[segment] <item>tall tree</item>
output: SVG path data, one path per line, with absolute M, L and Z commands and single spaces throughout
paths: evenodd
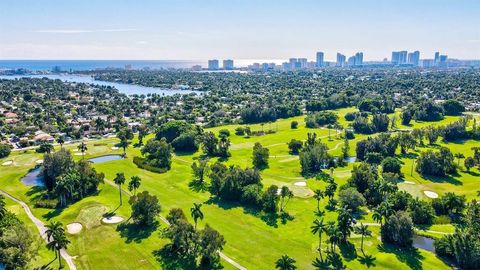
M 292 258 L 287 255 L 283 255 L 276 261 L 275 266 L 275 268 L 279 270 L 294 270 L 298 267 L 295 266 L 296 261 Z
M 133 194 L 135 197 L 137 189 L 140 187 L 141 183 L 141 178 L 137 176 L 132 176 L 130 181 L 129 182 L 128 187 L 129 191 L 133 191 Z
M 56 255 L 56 258 L 60 259 L 59 260 L 59 268 L 63 268 L 62 266 L 62 262 L 60 252 L 60 250 L 68 248 L 67 247 L 67 245 L 71 242 L 65 237 L 65 232 L 63 228 L 63 224 L 59 222 L 52 221 L 50 224 L 46 225 L 47 230 L 45 232 L 47 236 L 47 241 L 49 241 L 47 244 L 47 248 L 50 250 L 55 251 Z
M 122 147 L 123 151 L 123 155 L 125 158 L 126 154 L 126 150 L 128 147 L 130 143 L 127 139 L 123 138 L 122 138 L 119 144 L 117 145 L 121 147 Z
M 202 213 L 201 208 L 202 204 L 200 203 L 194 203 L 193 207 L 190 209 L 191 215 L 194 220 L 194 228 L 196 231 L 197 227 L 197 223 L 198 219 L 203 220 L 204 216 L 203 211 Z
M 364 223 L 359 223 L 361 224 L 357 227 L 355 227 L 355 233 L 360 234 L 361 236 L 361 250 L 364 255 L 364 248 L 363 250 L 364 242 L 364 237 L 369 236 L 370 236 L 372 232 L 369 229 L 368 231 L 368 226 L 363 224 Z
M 84 155 L 85 153 L 88 149 L 86 143 L 83 141 L 78 145 L 77 149 L 82 153 L 82 159 L 84 159 Z
M 319 189 L 318 189 L 314 191 L 314 199 L 316 199 L 317 203 L 317 212 L 320 212 L 320 202 L 322 198 L 324 198 L 325 195 L 323 191 Z
M 57 137 L 56 141 L 61 147 L 62 149 L 63 147 L 64 142 L 65 144 L 64 138 L 63 136 L 58 136 L 60 137 Z
M 198 183 L 202 183 L 204 182 L 204 178 L 207 173 L 209 168 L 208 163 L 208 159 L 201 159 L 198 163 L 196 162 L 192 163 L 192 164 L 191 168 L 196 181 L 200 182 Z
M 114 179 L 114 183 L 118 185 L 120 200 L 120 205 L 122 205 L 122 192 L 121 185 L 123 185 L 125 183 L 126 179 L 124 173 L 117 173 L 115 178 Z
M 319 238 L 319 246 L 318 248 L 320 257 L 323 262 L 322 249 L 322 236 L 323 232 L 325 232 L 327 228 L 326 224 L 323 221 L 323 219 L 319 220 L 317 218 L 317 221 L 316 219 L 311 227 L 311 231 L 314 235 L 317 234 L 318 234 Z
M 282 187 L 280 191 L 280 196 L 281 200 L 280 205 L 280 212 L 283 212 L 286 207 L 287 203 L 288 203 L 289 199 L 293 197 L 293 192 L 286 186 L 282 186 Z

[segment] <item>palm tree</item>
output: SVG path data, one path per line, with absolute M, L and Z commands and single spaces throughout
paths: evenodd
M 63 230 L 60 232 L 53 233 L 51 238 L 47 244 L 48 249 L 56 252 L 56 256 L 59 260 L 59 269 L 63 268 L 62 263 L 62 259 L 60 253 L 61 250 L 67 248 L 67 246 L 70 242 L 66 237 L 64 232 Z
M 360 223 L 360 226 L 356 227 L 355 230 L 356 233 L 361 235 L 361 251 L 365 256 L 363 247 L 364 241 L 364 237 L 366 236 L 370 236 L 372 232 L 369 229 L 368 231 L 368 226 L 363 224 L 364 223 Z
M 321 199 L 324 198 L 325 194 L 320 190 L 318 189 L 314 191 L 314 196 L 313 196 L 317 201 L 317 211 L 320 211 L 319 207 Z
M 60 143 L 61 148 L 63 148 L 63 144 L 65 143 L 64 138 L 63 136 L 59 136 L 56 140 L 59 145 Z
M 460 162 L 462 158 L 463 160 L 465 157 L 463 153 L 457 153 L 453 155 L 455 156 L 453 157 L 457 158 L 458 166 L 460 166 Z
M 197 225 L 197 220 L 199 219 L 203 220 L 204 216 L 203 211 L 202 213 L 201 208 L 202 204 L 200 203 L 194 203 L 194 205 L 190 210 L 192 218 L 194 219 L 195 227 L 194 227 L 196 231 Z
M 380 204 L 380 211 L 382 215 L 385 219 L 392 215 L 394 211 L 390 202 L 386 201 L 385 201 Z
M 130 143 L 129 143 L 127 139 L 123 138 L 118 145 L 121 147 L 122 147 L 123 151 L 123 155 L 125 158 L 126 154 L 126 150 L 128 147 Z
M 64 233 L 63 225 L 61 222 L 55 221 L 51 221 L 49 224 L 45 225 L 46 229 L 45 234 L 47 235 L 47 239 L 49 242 L 52 238 L 54 234 L 60 234 Z
M 343 237 L 342 234 L 339 229 L 335 226 L 331 229 L 329 237 L 329 241 L 331 245 L 331 253 L 335 253 L 336 251 L 336 246 L 339 244 Z
M 65 232 L 63 228 L 63 224 L 60 222 L 51 221 L 50 224 L 49 224 L 45 226 L 47 230 L 45 232 L 47 239 L 48 243 L 47 244 L 47 248 L 52 251 L 54 251 L 56 256 L 55 259 L 59 258 L 60 267 L 61 269 L 61 262 L 60 249 L 64 247 L 59 247 L 61 242 L 63 243 L 66 241 L 68 241 L 65 236 Z M 68 244 L 66 242 L 65 246 Z
M 128 185 L 129 192 L 133 190 L 134 197 L 136 194 L 136 190 L 140 187 L 141 183 L 141 178 L 137 176 L 132 176 L 130 181 Z
M 281 200 L 280 207 L 280 212 L 283 212 L 290 198 L 293 197 L 293 193 L 289 189 L 287 186 L 282 186 L 280 193 Z M 287 200 L 284 199 L 287 198 Z
M 118 185 L 119 189 L 120 199 L 120 205 L 122 205 L 122 192 L 121 185 L 124 184 L 126 180 L 125 177 L 124 173 L 117 173 L 115 178 L 114 179 L 114 183 Z
M 295 266 L 296 261 L 292 258 L 287 255 L 282 255 L 276 262 L 275 267 L 276 269 L 283 270 L 294 270 L 298 267 Z
M 388 199 L 388 195 L 394 192 L 397 188 L 397 186 L 393 183 L 388 181 L 383 180 L 380 184 L 380 188 L 379 188 L 381 193 L 383 194 L 384 200 L 386 200 Z
M 328 261 L 326 260 L 315 258 L 315 259 L 312 264 L 315 268 L 315 269 L 319 270 L 323 270 L 330 269 L 330 265 Z
M 5 207 L 6 205 L 4 198 L 4 196 L 2 195 L 0 195 L 0 219 L 2 219 L 5 215 L 7 211 Z
M 319 248 L 318 248 L 321 260 L 323 261 L 322 250 L 322 235 L 325 230 L 326 232 L 327 227 L 325 223 L 324 225 L 323 219 L 319 220 L 317 218 L 317 221 L 316 219 L 311 227 L 311 231 L 314 235 L 317 234 L 319 235 Z
M 84 159 L 84 153 L 88 150 L 87 146 L 83 140 L 80 145 L 78 145 L 77 149 L 78 147 L 78 149 L 82 154 L 82 159 Z
M 378 207 L 374 209 L 372 216 L 373 220 L 379 223 L 380 223 L 380 227 L 384 226 L 383 225 L 383 217 L 381 212 L 379 208 L 380 207 Z

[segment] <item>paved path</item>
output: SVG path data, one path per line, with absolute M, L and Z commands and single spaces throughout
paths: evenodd
M 230 258 L 222 252 L 221 251 L 217 251 L 220 257 L 236 268 L 240 270 L 246 270 L 248 269 L 244 267 Z M 104 179 L 105 182 L 112 186 L 116 188 L 118 188 L 118 185 L 111 181 L 106 179 Z M 170 225 L 170 223 L 164 216 L 160 215 L 159 216 L 160 220 L 165 223 L 165 224 Z M 132 194 L 130 192 L 123 189 L 122 188 L 122 192 L 128 196 L 132 196 Z
M 44 223 L 40 220 L 34 216 L 29 207 L 26 203 L 1 190 L 0 189 L 0 193 L 16 202 L 16 203 L 20 204 L 29 218 L 36 226 L 39 231 L 41 237 L 47 242 L 48 242 L 47 236 L 45 232 L 47 230 Z M 60 252 L 62 258 L 66 261 L 68 266 L 70 270 L 75 270 L 77 269 L 74 263 L 73 262 L 73 258 L 68 253 L 65 249 L 61 249 Z

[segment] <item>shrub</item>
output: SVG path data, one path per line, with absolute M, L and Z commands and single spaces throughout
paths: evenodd
M 291 129 L 297 129 L 298 127 L 298 122 L 296 121 L 292 121 L 290 125 Z
M 174 147 L 175 151 L 197 151 L 198 149 L 198 145 L 196 141 L 196 134 L 193 132 L 185 132 L 187 133 L 183 133 L 177 137 L 172 141 L 172 146 Z
M 414 224 L 428 225 L 432 224 L 435 217 L 435 211 L 431 204 L 428 202 L 420 200 L 418 198 L 416 199 L 411 201 L 410 205 L 409 206 L 410 215 Z
M 289 153 L 297 155 L 299 153 L 303 146 L 303 142 L 299 140 L 293 139 L 288 143 Z
M 241 127 L 237 127 L 235 130 L 235 134 L 239 136 L 244 136 L 246 132 L 245 128 Z
M 346 113 L 344 117 L 347 121 L 351 121 L 355 120 L 357 113 L 353 112 L 350 112 Z
M 342 207 L 346 206 L 346 207 L 350 209 L 354 212 L 357 212 L 362 205 L 363 207 L 366 203 L 366 201 L 363 195 L 356 190 L 357 189 L 352 187 L 348 187 L 341 190 L 340 189 L 339 196 L 339 200 Z
M 0 158 L 4 158 L 8 156 L 11 152 L 11 146 L 7 144 L 0 144 Z
M 221 129 L 219 132 L 219 136 L 222 137 L 222 136 L 227 137 L 231 136 L 230 135 L 230 131 L 227 129 Z
M 401 161 L 396 158 L 392 157 L 387 157 L 381 162 L 382 166 L 383 172 L 388 172 L 398 174 L 400 175 L 401 173 L 401 165 L 402 165 Z
M 381 234 L 382 242 L 384 242 L 397 245 L 397 246 L 405 248 L 411 247 L 413 240 L 414 231 L 413 227 L 413 223 L 409 215 L 402 211 L 398 211 L 393 214 L 389 217 L 387 219 L 381 230 Z
M 160 168 L 152 166 L 145 162 L 145 158 L 138 157 L 134 157 L 133 159 L 133 163 L 138 167 L 152 172 L 160 173 L 164 173 L 169 170 L 166 168 Z

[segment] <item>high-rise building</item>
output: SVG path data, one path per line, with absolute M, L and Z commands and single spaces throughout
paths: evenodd
M 434 59 L 434 63 L 436 66 L 439 62 L 440 54 L 439 52 L 435 52 Z
M 299 58 L 297 64 L 298 62 L 297 67 L 299 63 L 299 68 L 302 69 L 308 68 L 307 67 L 308 60 L 305 58 Z
M 211 70 L 218 70 L 219 68 L 219 60 L 213 59 L 214 60 L 209 60 L 208 63 L 208 69 Z
M 317 52 L 316 55 L 316 66 L 317 68 L 325 66 L 324 65 L 324 53 L 322 52 Z
M 439 57 L 438 66 L 443 67 L 447 67 L 447 62 L 448 56 L 446 55 L 440 55 Z
M 407 58 L 408 52 L 406 51 L 395 51 L 393 52 L 392 53 L 392 58 L 391 63 L 395 65 L 399 65 L 406 64 L 407 62 Z
M 298 60 L 297 58 L 290 58 L 289 61 L 290 66 L 290 70 L 294 70 L 298 68 L 299 67 Z
M 234 68 L 234 61 L 229 59 L 227 60 L 223 60 L 223 69 L 228 70 L 233 70 Z
M 350 56 L 352 57 L 349 57 L 347 62 L 348 66 L 355 66 L 355 60 L 356 62 L 355 56 Z
M 391 59 L 391 63 L 394 65 L 398 65 L 399 63 L 399 52 L 393 51 L 392 54 Z
M 355 55 L 355 64 L 356 66 L 360 66 L 363 65 L 363 52 L 357 52 Z
M 340 53 L 337 53 L 336 66 L 339 67 L 344 67 L 346 63 L 346 56 Z
M 420 53 L 419 51 L 415 51 L 413 52 L 408 54 L 408 64 L 414 65 L 415 66 L 419 66 L 420 57 Z

